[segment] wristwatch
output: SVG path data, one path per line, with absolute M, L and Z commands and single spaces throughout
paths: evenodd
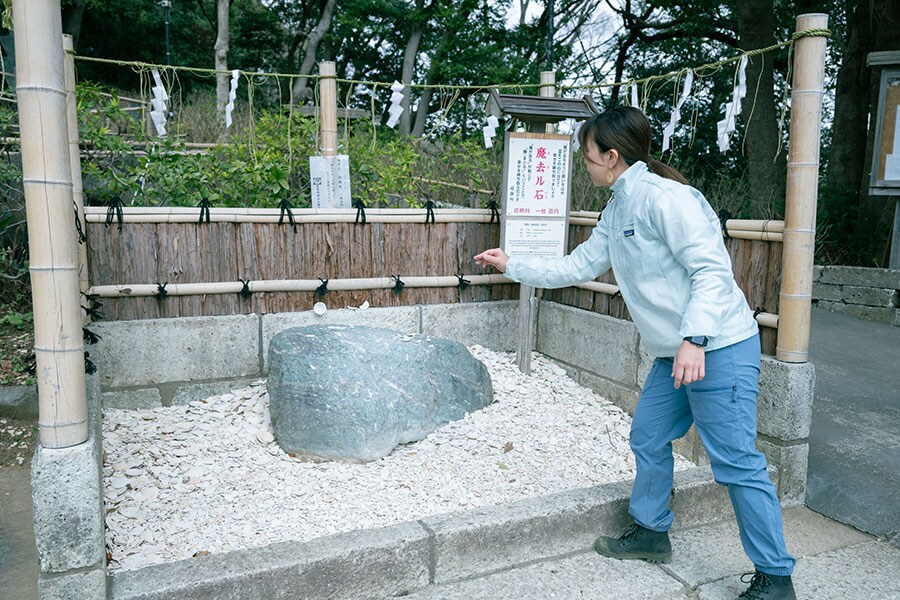
M 698 347 L 703 348 L 707 346 L 708 340 L 708 336 L 689 336 L 682 338 L 686 341 Z

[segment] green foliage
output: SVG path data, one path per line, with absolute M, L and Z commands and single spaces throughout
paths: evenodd
M 1 316 L 0 317 L 0 326 L 5 325 L 11 326 L 21 331 L 29 330 L 33 324 L 33 312 L 9 312 Z

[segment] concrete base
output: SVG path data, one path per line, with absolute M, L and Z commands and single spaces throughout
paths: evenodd
M 598 533 L 617 534 L 630 522 L 626 509 L 632 482 L 619 482 L 476 510 L 436 516 L 383 529 L 350 532 L 302 543 L 286 543 L 154 566 L 110 576 L 110 600 L 242 600 L 303 598 L 307 600 L 360 600 L 400 596 L 438 584 L 482 576 L 521 564 L 589 549 Z M 724 488 L 714 483 L 707 468 L 697 468 L 676 473 L 673 504 L 678 513 L 676 527 L 686 528 L 731 517 L 731 511 Z

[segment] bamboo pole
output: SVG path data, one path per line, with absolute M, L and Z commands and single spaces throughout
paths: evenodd
M 72 182 L 73 198 L 75 207 L 76 217 L 81 225 L 86 236 L 86 225 L 84 212 L 83 191 L 83 185 L 79 145 L 80 141 L 77 114 L 76 81 L 73 39 L 71 35 L 63 35 L 63 42 L 65 69 L 67 116 L 67 126 L 69 145 L 69 153 Z M 87 245 L 78 241 L 78 264 L 79 288 L 82 293 L 86 292 L 89 286 L 87 258 Z M 91 320 L 85 312 L 82 322 L 86 323 Z
M 172 296 L 240 293 L 243 288 L 243 282 L 210 282 L 166 285 L 166 294 Z M 268 280 L 248 281 L 247 286 L 251 292 L 315 292 L 323 283 L 318 278 L 305 280 Z M 123 297 L 142 297 L 153 296 L 159 292 L 157 284 L 130 284 L 128 285 L 103 285 L 91 287 L 89 291 L 91 295 L 110 298 Z M 326 288 L 330 291 L 355 291 L 393 288 L 397 281 L 392 277 L 380 277 L 378 278 L 329 279 Z M 405 288 L 457 287 L 460 280 L 455 276 L 400 276 Z M 486 275 L 463 275 L 464 279 L 472 286 L 513 283 L 501 274 L 488 274 Z
M 86 394 L 81 313 L 79 299 L 78 254 L 73 215 L 73 196 L 67 120 L 65 73 L 60 6 L 58 0 L 13 0 L 13 11 L 15 43 L 17 50 L 16 78 L 21 138 L 23 180 L 29 236 L 30 267 L 35 327 L 35 349 L 39 403 L 40 444 L 48 448 L 64 448 L 87 441 Z
M 826 40 L 823 36 L 798 38 L 794 58 L 787 177 L 783 255 L 783 273 L 780 297 L 780 314 L 776 354 L 777 359 L 786 362 L 807 362 L 808 354 L 815 233 L 821 121 Z M 797 16 L 796 27 L 798 32 L 814 29 L 826 29 L 828 22 L 827 14 L 805 14 Z
M 319 64 L 320 78 L 319 82 L 320 90 L 319 98 L 321 113 L 321 141 L 320 152 L 322 156 L 337 156 L 337 108 L 336 99 L 337 95 L 336 84 L 336 67 L 333 61 L 324 61 Z

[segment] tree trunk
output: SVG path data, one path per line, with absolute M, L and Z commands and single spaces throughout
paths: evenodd
M 824 200 L 831 203 L 830 209 L 843 223 L 834 222 L 835 237 L 842 236 L 843 253 L 839 257 L 842 262 L 872 267 L 885 260 L 886 240 L 890 233 L 894 203 L 892 197 L 870 196 L 868 190 L 870 181 L 880 72 L 866 65 L 867 56 L 870 52 L 900 49 L 900 38 L 895 34 L 900 23 L 900 0 L 866 0 L 847 7 L 847 30 L 842 50 L 843 60 L 837 76 L 832 141 L 825 180 L 828 193 Z
M 229 88 L 229 76 L 226 72 L 228 68 L 227 56 L 229 49 L 229 16 L 230 0 L 217 0 L 217 37 L 214 48 L 215 54 L 215 70 L 219 71 L 216 75 L 217 113 L 218 120 L 224 128 L 225 118 L 225 108 L 228 102 Z
M 412 82 L 419 47 L 426 25 L 426 21 L 417 21 L 412 24 L 411 33 L 405 49 L 401 75 L 401 83 L 407 86 Z M 411 127 L 411 116 L 412 106 L 411 90 L 409 87 L 404 87 L 403 94 L 404 98 L 402 104 L 404 111 L 400 118 L 400 132 L 404 135 L 409 135 Z
M 452 18 L 447 24 L 441 39 L 431 58 L 429 69 L 425 84 L 433 86 L 438 67 L 451 47 L 459 27 L 465 25 L 469 16 L 475 7 L 476 2 L 469 0 L 458 3 L 459 13 Z M 414 125 L 411 133 L 412 137 L 421 137 L 424 133 L 427 118 L 431 111 L 431 100 L 434 92 L 431 88 L 425 88 L 420 96 Z
M 748 163 L 748 172 L 752 211 L 755 216 L 771 215 L 775 200 L 784 197 L 786 184 L 786 161 L 784 151 L 776 158 L 778 147 L 778 117 L 776 113 L 772 52 L 749 58 L 746 71 L 747 93 L 741 107 L 745 130 L 744 134 Z M 746 0 L 737 3 L 739 43 L 742 50 L 752 50 L 774 45 L 774 0 Z
M 320 18 L 317 25 L 307 38 L 305 51 L 303 61 L 300 67 L 299 75 L 310 75 L 316 62 L 316 55 L 318 47 L 322 39 L 330 28 L 333 15 L 337 0 L 326 0 L 322 9 Z M 308 79 L 305 77 L 301 77 L 294 86 L 292 95 L 295 102 L 302 104 L 306 99 L 308 94 Z
M 63 33 L 72 36 L 74 48 L 78 49 L 81 28 L 85 9 L 87 4 L 87 0 L 74 0 L 63 9 L 62 17 Z

